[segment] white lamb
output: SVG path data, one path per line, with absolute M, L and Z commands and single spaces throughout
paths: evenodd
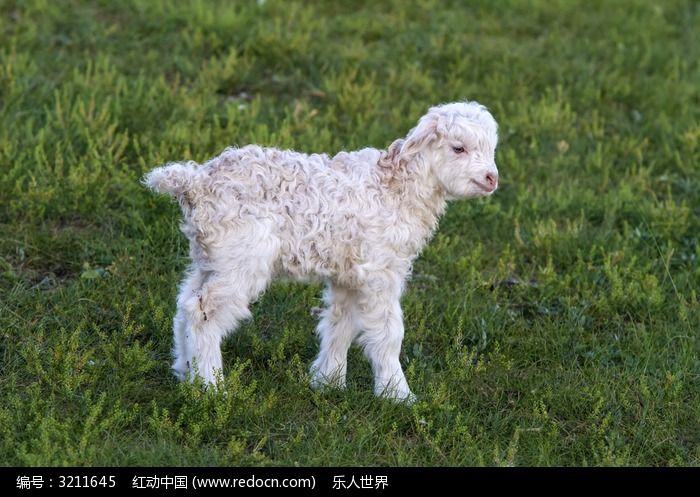
M 369 148 L 352 152 L 341 152 L 333 157 L 249 145 L 242 148 L 230 148 L 201 166 L 193 162 L 173 163 L 152 170 L 142 181 L 154 191 L 175 195 L 183 211 L 182 231 L 190 241 L 191 264 L 179 289 L 174 326 L 174 372 L 180 380 L 198 374 L 207 384 L 213 384 L 222 370 L 221 342 L 241 321 L 251 316 L 249 307 L 276 277 L 307 281 L 320 279 L 326 282 L 325 304 L 316 332 L 320 341 L 320 352 L 311 367 L 312 386 L 345 386 L 348 350 L 353 341 L 361 345 L 373 368 L 375 394 L 398 400 L 413 400 L 399 360 L 404 331 L 400 299 L 414 260 L 434 233 L 448 200 L 487 196 L 495 191 L 499 182 L 495 159 L 497 124 L 486 108 L 475 102 L 460 102 L 433 107 L 404 138 L 394 141 L 386 151 Z

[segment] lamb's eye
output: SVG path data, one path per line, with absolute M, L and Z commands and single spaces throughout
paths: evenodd
M 458 154 L 460 154 L 465 152 L 465 148 L 463 147 L 452 147 L 453 151 Z

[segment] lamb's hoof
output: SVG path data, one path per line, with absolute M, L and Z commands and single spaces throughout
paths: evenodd
M 180 382 L 186 381 L 190 376 L 190 370 L 189 366 L 183 367 L 179 365 L 173 365 L 171 368 L 172 373 L 176 380 Z
M 345 379 L 340 377 L 337 375 L 333 375 L 327 376 L 316 373 L 312 375 L 310 383 L 311 388 L 315 390 L 336 389 L 341 389 L 341 390 L 346 388 L 346 383 Z
M 417 401 L 417 397 L 409 390 L 399 391 L 395 389 L 385 389 L 381 391 L 375 393 L 378 397 L 386 399 L 396 403 L 401 404 L 408 406 L 413 405 Z

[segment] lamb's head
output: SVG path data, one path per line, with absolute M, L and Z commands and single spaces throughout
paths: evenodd
M 417 126 L 409 132 L 402 146 L 400 154 L 406 160 L 422 160 L 449 198 L 470 198 L 486 196 L 494 192 L 498 185 L 498 172 L 495 162 L 495 149 L 498 141 L 497 124 L 493 117 L 485 107 L 475 102 L 458 102 L 433 107 L 420 120 Z

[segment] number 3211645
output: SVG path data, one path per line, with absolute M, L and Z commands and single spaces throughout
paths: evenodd
M 106 488 L 113 488 L 116 484 L 115 476 L 103 476 L 73 475 L 63 476 L 59 476 L 59 488 L 95 488 L 99 487 Z

